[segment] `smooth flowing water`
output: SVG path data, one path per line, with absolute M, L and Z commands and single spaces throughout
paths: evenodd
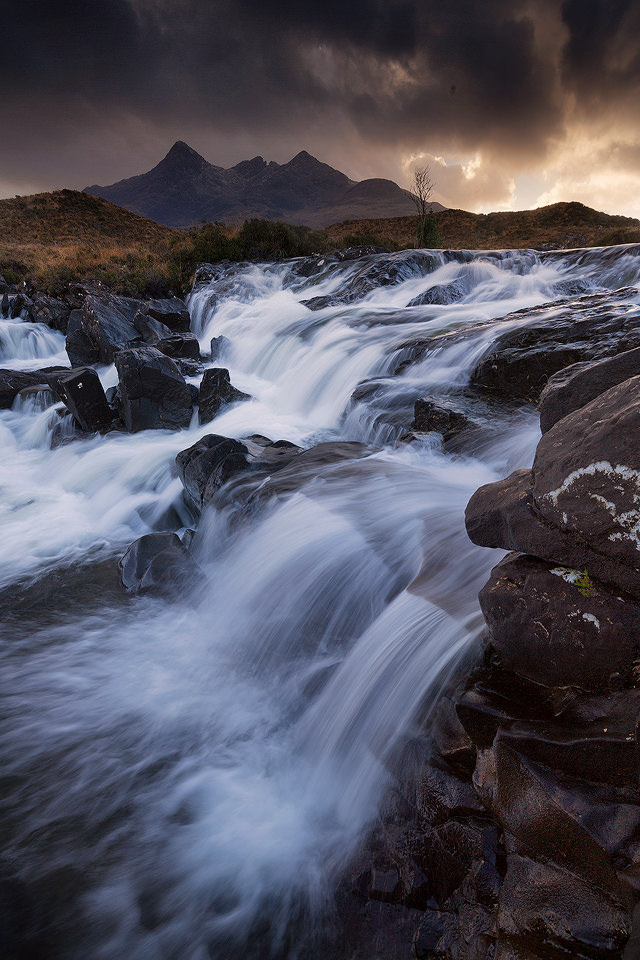
M 466 392 L 471 370 L 499 335 L 528 317 L 499 319 L 517 310 L 562 300 L 571 292 L 610 289 L 639 281 L 640 261 L 636 247 L 591 252 L 392 255 L 395 282 L 376 286 L 350 303 L 309 310 L 301 300 L 330 295 L 356 280 L 378 260 L 318 264 L 309 278 L 299 262 L 219 267 L 217 279 L 197 287 L 189 301 L 193 327 L 206 353 L 211 337 L 228 337 L 221 363 L 230 368 L 232 382 L 254 398 L 226 409 L 213 423 L 183 431 L 74 437 L 72 420 L 46 391 L 0 413 L 0 599 L 2 603 L 0 901 L 7 930 L 26 956 L 141 960 L 311 956 L 314 924 L 331 908 L 331 892 L 394 779 L 397 750 L 425 719 L 457 658 L 481 630 L 477 593 L 500 553 L 474 547 L 464 534 L 463 509 L 476 488 L 530 463 L 539 434 L 534 408 L 485 407 Z M 324 467 L 295 492 L 242 516 L 232 507 L 204 514 L 193 545 L 203 576 L 181 602 L 125 595 L 117 580 L 115 561 L 133 539 L 151 530 L 189 526 L 174 462 L 175 454 L 211 431 L 235 438 L 257 433 L 307 446 L 323 440 L 360 440 L 372 445 L 370 456 Z M 482 425 L 466 444 L 447 451 L 435 433 L 408 444 L 399 438 L 410 428 L 414 400 L 422 395 L 456 398 Z M 63 336 L 37 324 L 0 320 L 0 365 L 24 370 L 66 361 Z M 406 306 L 433 286 L 453 283 L 463 292 L 454 303 Z M 415 363 L 403 362 L 408 342 L 433 340 Z M 99 371 L 106 387 L 117 382 L 114 367 Z

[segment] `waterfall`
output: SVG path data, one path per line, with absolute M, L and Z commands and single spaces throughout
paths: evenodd
M 143 960 L 310 956 L 309 934 L 331 908 L 332 891 L 396 776 L 395 755 L 427 715 L 455 662 L 482 629 L 476 595 L 500 552 L 473 547 L 463 530 L 464 507 L 477 487 L 530 464 L 539 434 L 537 414 L 531 405 L 489 406 L 468 391 L 470 373 L 498 336 L 528 321 L 526 310 L 571 308 L 571 297 L 639 282 L 638 247 L 585 252 L 401 253 L 366 259 L 220 266 L 215 280 L 197 285 L 188 301 L 193 327 L 206 354 L 213 336 L 229 339 L 224 359 L 233 383 L 253 399 L 224 409 L 212 423 L 183 430 L 78 437 L 64 408 L 46 393 L 2 411 L 0 594 L 4 617 L 1 658 L 2 862 L 11 866 L 22 905 L 49 957 Z M 259 434 L 308 446 L 321 441 L 358 440 L 370 446 L 366 456 L 323 466 L 293 493 L 243 511 L 242 503 L 204 512 L 192 546 L 203 575 L 180 601 L 126 596 L 117 581 L 116 560 L 131 541 L 149 531 L 190 526 L 174 462 L 178 452 L 213 431 L 231 438 Z M 452 399 L 477 415 L 481 427 L 466 443 L 450 450 L 435 433 L 407 443 L 416 398 L 426 395 Z M 2 366 L 25 371 L 65 361 L 62 336 L 36 323 L 0 321 Z M 98 369 L 105 387 L 117 382 L 113 366 Z M 628 290 L 624 301 L 637 308 L 638 291 Z

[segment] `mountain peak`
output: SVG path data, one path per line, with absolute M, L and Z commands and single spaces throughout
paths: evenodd
M 181 164 L 188 163 L 192 164 L 196 161 L 201 164 L 206 163 L 205 159 L 186 143 L 178 139 L 173 145 L 161 162 L 164 163 L 177 163 Z

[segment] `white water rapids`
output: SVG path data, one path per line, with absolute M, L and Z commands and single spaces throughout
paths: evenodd
M 213 423 L 183 431 L 75 437 L 70 419 L 47 393 L 0 413 L 0 584 L 4 626 L 0 648 L 1 724 L 0 915 L 27 957 L 147 960 L 310 956 L 313 922 L 330 908 L 332 890 L 394 777 L 394 755 L 427 714 L 457 656 L 481 630 L 477 593 L 500 553 L 473 547 L 463 529 L 464 506 L 477 487 L 530 464 L 539 434 L 536 410 L 495 407 L 475 441 L 450 453 L 435 434 L 418 443 L 397 442 L 411 422 L 416 397 L 463 397 L 472 369 L 498 335 L 527 318 L 498 320 L 513 311 L 564 298 L 568 280 L 586 290 L 612 289 L 640 280 L 635 247 L 541 257 L 531 253 L 440 255 L 432 272 L 411 254 L 394 254 L 402 277 L 354 302 L 311 311 L 300 300 L 330 294 L 361 270 L 363 262 L 329 263 L 307 280 L 287 263 L 220 268 L 220 278 L 198 288 L 189 302 L 193 328 L 207 353 L 211 337 L 226 336 L 230 343 L 218 365 L 228 366 L 233 384 L 254 398 L 224 410 Z M 173 458 L 198 438 L 213 432 L 234 438 L 257 433 L 309 446 L 322 440 L 361 440 L 373 445 L 372 455 L 324 469 L 298 491 L 243 518 L 212 510 L 202 518 L 193 548 L 204 574 L 184 603 L 125 596 L 114 577 L 115 561 L 132 540 L 149 531 L 190 525 Z M 23 370 L 66 362 L 63 336 L 38 324 L 0 319 L 0 366 Z M 430 286 L 462 281 L 466 294 L 454 303 L 406 307 Z M 394 373 L 400 349 L 414 338 L 439 338 L 422 359 Z M 114 367 L 99 370 L 105 387 L 117 382 Z M 374 381 L 371 391 L 351 396 L 363 381 Z

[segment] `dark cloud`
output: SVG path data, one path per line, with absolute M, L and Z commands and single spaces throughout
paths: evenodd
M 0 0 L 2 51 L 0 58 L 0 181 L 68 185 L 110 181 L 143 169 L 178 137 L 209 147 L 208 160 L 221 161 L 211 150 L 218 143 L 227 160 L 231 142 L 272 157 L 280 144 L 334 143 L 348 135 L 352 147 L 362 150 L 473 154 L 479 151 L 503 165 L 540 163 L 550 145 L 562 137 L 570 106 L 576 101 L 610 114 L 628 109 L 629 91 L 638 89 L 640 73 L 638 0 L 408 0 L 208 0 Z

